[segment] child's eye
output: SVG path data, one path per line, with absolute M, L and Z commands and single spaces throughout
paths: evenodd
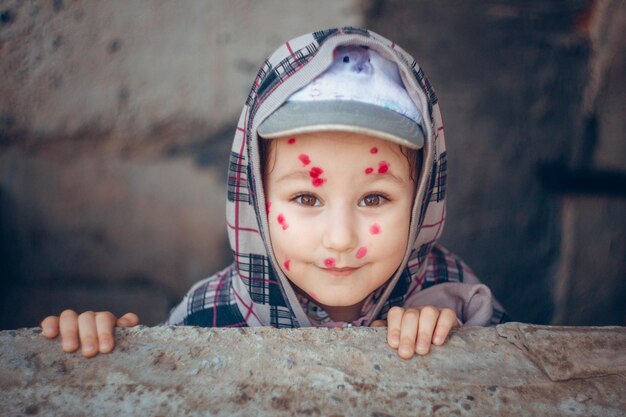
M 390 200 L 384 195 L 375 193 L 376 194 L 369 194 L 362 198 L 360 202 L 359 201 L 359 206 L 364 207 L 377 207 L 383 205 Z
M 320 200 L 316 197 L 312 195 L 308 194 L 301 194 L 292 199 L 292 201 L 294 201 L 299 204 L 303 206 L 308 206 L 312 207 L 316 206 L 320 206 L 321 204 Z

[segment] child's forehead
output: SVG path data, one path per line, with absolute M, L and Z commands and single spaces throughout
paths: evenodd
M 332 151 L 339 148 L 344 148 L 356 151 L 360 149 L 368 152 L 374 154 L 387 151 L 398 152 L 401 146 L 386 140 L 364 134 L 349 132 L 340 132 L 331 131 L 327 132 L 319 132 L 296 135 L 274 139 L 277 145 L 284 149 L 296 152 L 300 151 L 305 148 L 311 151 L 319 150 L 322 151 Z
M 385 173 L 403 180 L 412 177 L 411 161 L 406 152 L 411 150 L 403 149 L 399 144 L 380 138 L 362 134 L 341 132 L 317 132 L 278 138 L 270 140 L 270 152 L 266 155 L 272 166 L 271 172 L 282 175 L 286 172 L 297 171 L 309 172 L 309 170 L 321 169 L 327 175 L 333 175 L 338 174 L 351 176 L 355 175 L 359 178 L 370 181 L 383 178 Z

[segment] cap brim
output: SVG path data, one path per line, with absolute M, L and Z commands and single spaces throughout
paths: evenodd
M 258 129 L 258 133 L 262 138 L 271 139 L 286 136 L 324 131 L 341 131 L 364 134 L 388 140 L 413 149 L 421 149 L 424 145 L 425 138 L 421 127 L 414 121 L 400 113 L 367 103 L 351 101 L 332 100 L 334 101 L 291 101 L 284 104 L 261 123 Z

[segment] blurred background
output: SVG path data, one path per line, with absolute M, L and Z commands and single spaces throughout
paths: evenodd
M 44 316 L 66 308 L 138 312 L 146 324 L 158 324 L 192 284 L 231 262 L 225 224 L 226 160 L 238 116 L 260 62 L 283 41 L 309 31 L 339 26 L 365 26 L 393 40 L 417 58 L 439 95 L 448 140 L 448 217 L 443 243 L 462 257 L 492 289 L 514 320 L 534 323 L 576 325 L 626 325 L 626 2 L 621 0 L 513 1 L 385 1 L 381 0 L 289 1 L 176 1 L 0 0 L 0 329 L 36 326 Z

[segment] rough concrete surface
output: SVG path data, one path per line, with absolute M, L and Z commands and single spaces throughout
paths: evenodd
M 3 415 L 204 415 L 227 416 L 323 415 L 328 416 L 503 415 L 538 415 L 623 416 L 626 410 L 626 327 L 589 328 L 551 327 L 511 323 L 492 328 L 463 328 L 455 331 L 444 347 L 434 347 L 429 356 L 403 361 L 386 345 L 384 328 L 278 330 L 269 328 L 223 329 L 144 327 L 118 331 L 118 345 L 114 353 L 87 360 L 76 354 L 64 354 L 56 341 L 45 340 L 36 328 L 0 332 L 0 400 Z

